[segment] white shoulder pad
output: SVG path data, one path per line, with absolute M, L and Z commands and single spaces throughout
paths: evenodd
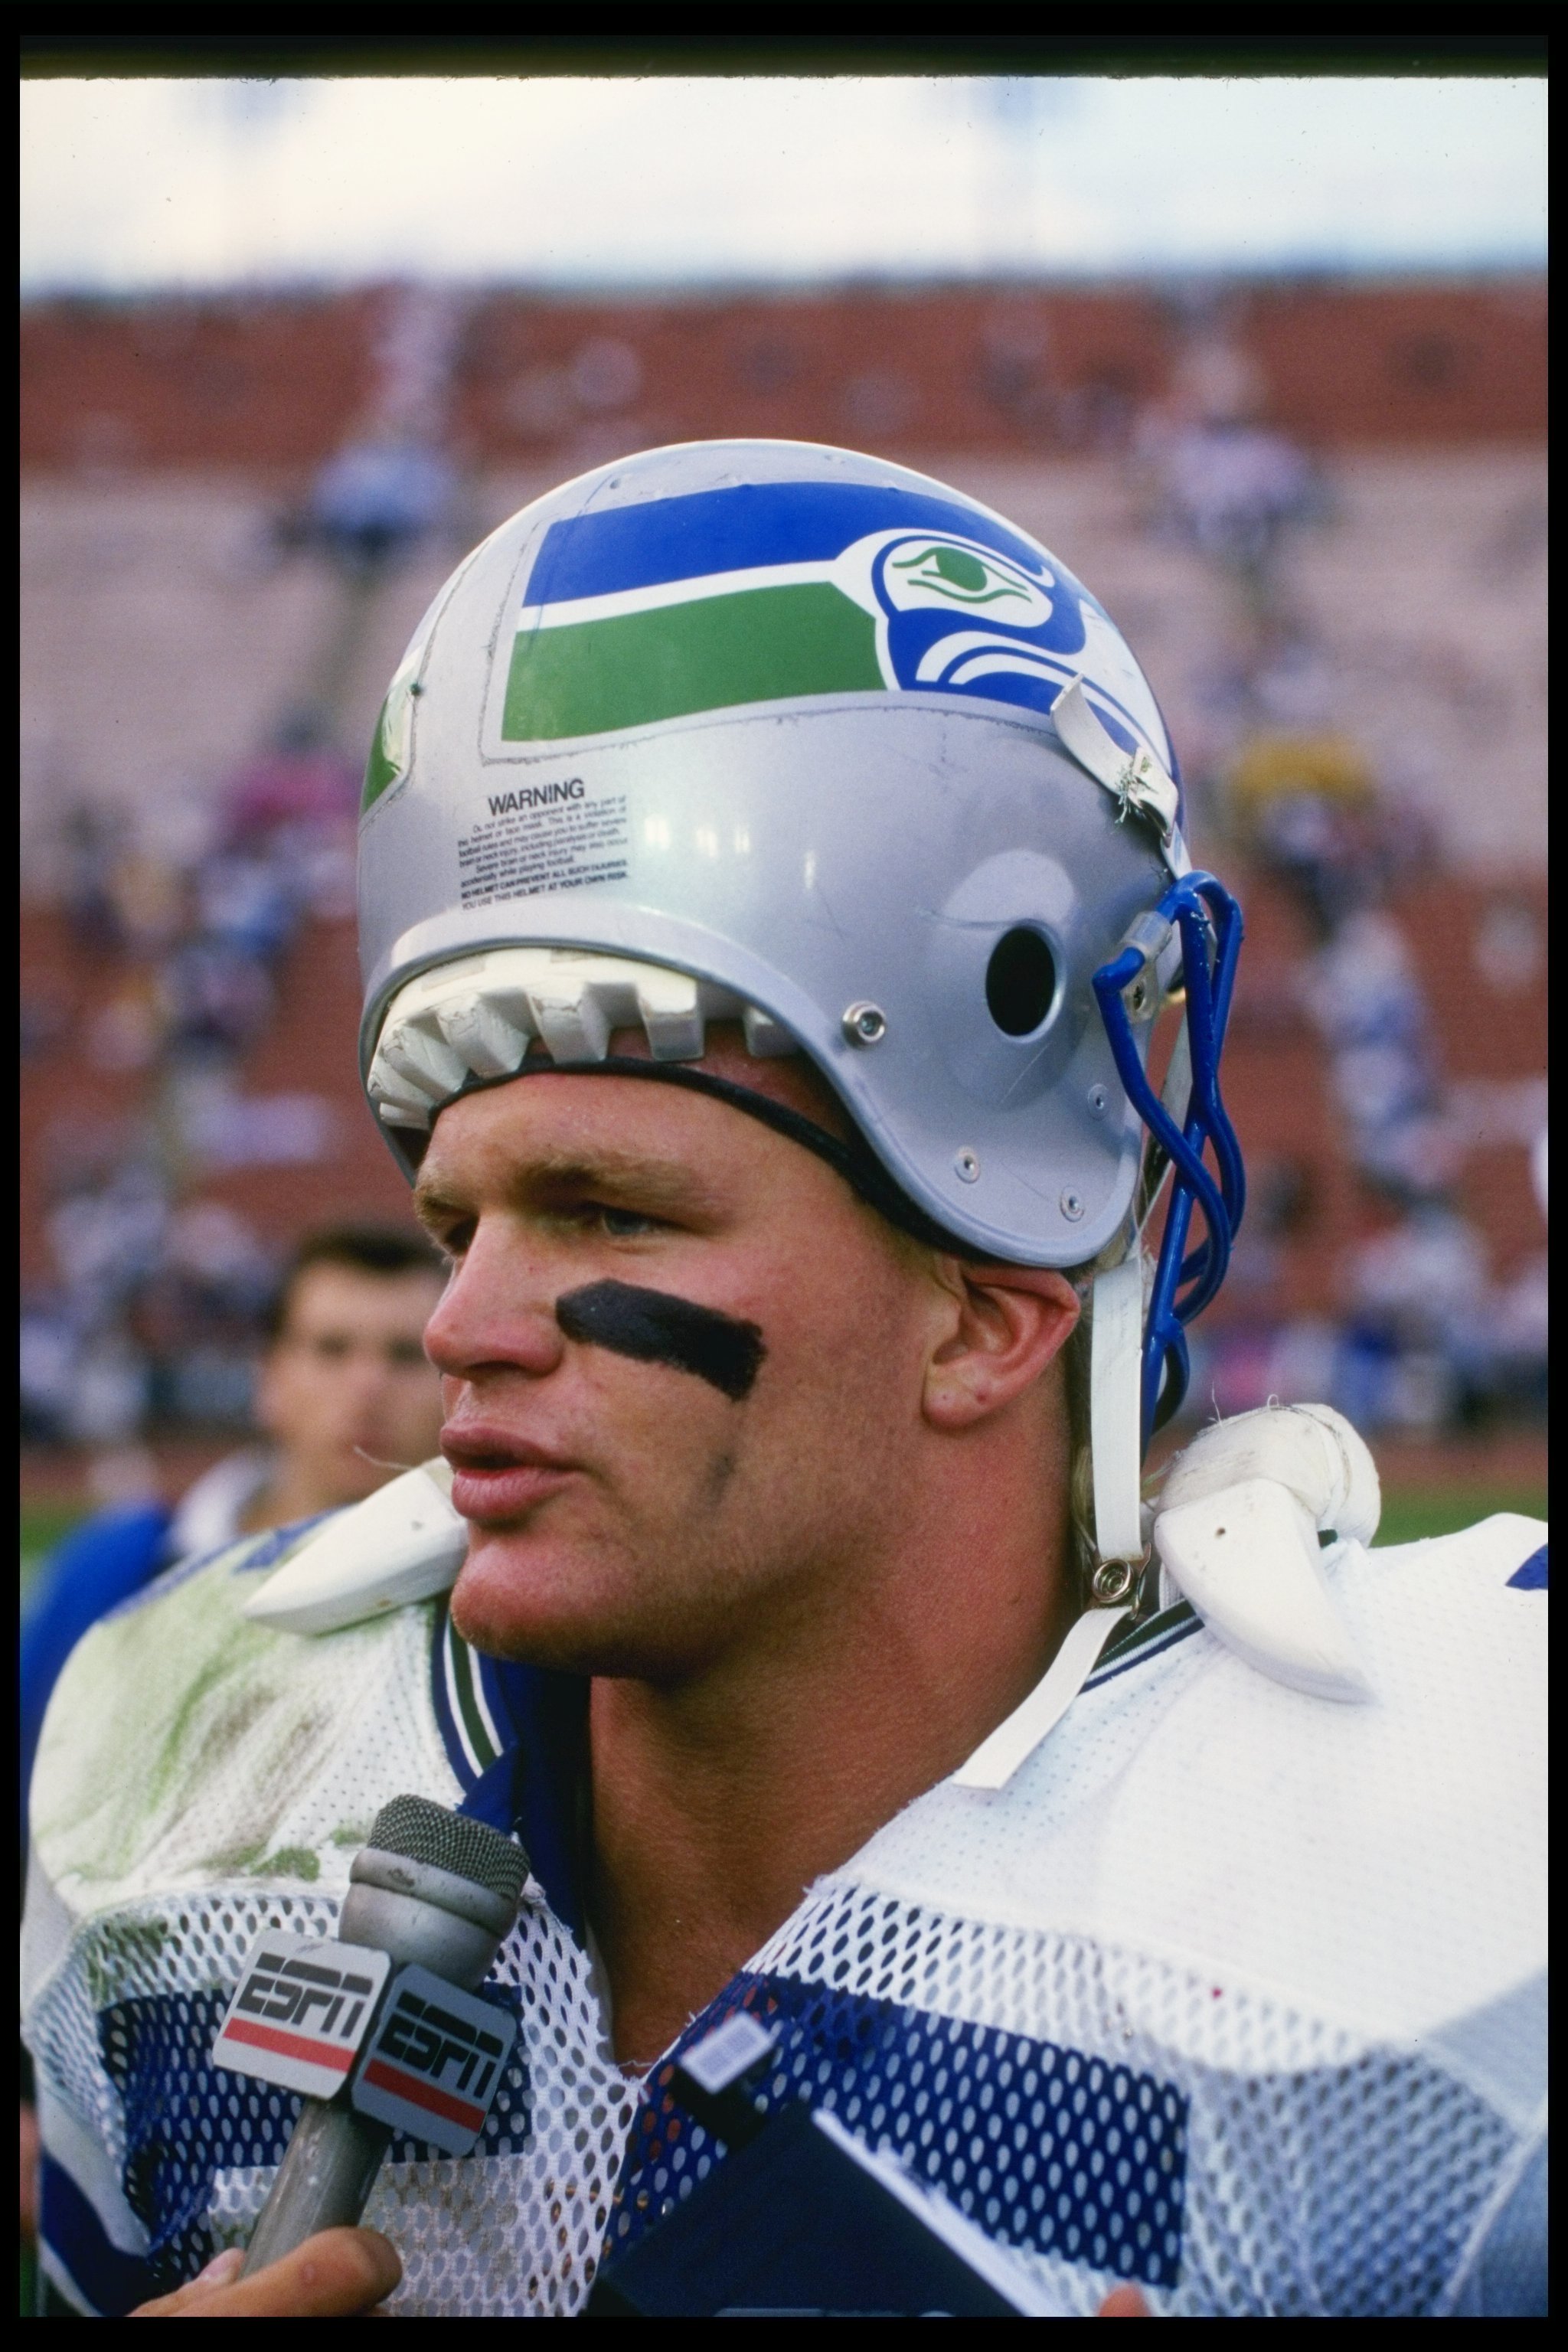
M 1375 1531 L 1382 1507 L 1376 1468 L 1363 1442 L 1344 1417 L 1324 1405 L 1263 1408 L 1204 1429 L 1171 1466 L 1153 1523 L 1152 1540 L 1164 1573 L 1222 1642 L 1262 1674 L 1312 1695 L 1344 1701 L 1364 1701 L 1373 1695 L 1325 1577 L 1318 1534 L 1331 1529 L 1342 1539 L 1366 1542 Z
M 337 1515 L 276 1570 L 244 1605 L 244 1616 L 278 1630 L 304 1634 L 325 1634 L 445 1591 L 455 1580 L 467 1551 L 468 1526 L 450 1505 L 451 1468 L 438 1457 L 395 1479 L 363 1502 Z

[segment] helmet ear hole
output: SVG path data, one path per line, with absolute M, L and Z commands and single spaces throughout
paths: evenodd
M 1036 929 L 1017 926 L 1002 936 L 991 956 L 986 970 L 985 998 L 992 1019 L 1004 1034 L 1018 1038 L 1038 1030 L 1049 1013 L 1056 994 L 1057 973 L 1054 957 L 1047 940 Z

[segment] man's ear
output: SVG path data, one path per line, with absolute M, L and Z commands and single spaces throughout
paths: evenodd
M 1059 1353 L 1079 1318 L 1080 1299 L 1067 1277 L 1054 1269 L 980 1265 L 952 1256 L 938 1260 L 938 1277 L 950 1307 L 947 1327 L 927 1361 L 922 1402 L 924 1416 L 932 1426 L 955 1433 L 982 1423 L 1032 1387 Z

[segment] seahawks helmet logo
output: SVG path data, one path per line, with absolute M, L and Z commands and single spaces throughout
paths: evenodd
M 1008 527 L 955 500 L 858 484 L 745 484 L 623 508 L 589 507 L 550 524 L 526 572 L 512 628 L 499 649 L 487 727 L 494 753 L 514 745 L 562 744 L 707 712 L 846 693 L 952 694 L 1047 714 L 1066 685 L 1079 680 L 1113 740 L 1131 755 L 1146 748 L 1163 770 L 1170 750 L 1149 688 L 1113 625 L 1073 576 Z
M 1060 656 L 1081 649 L 1084 637 L 1076 598 L 1060 594 L 1055 575 L 1043 568 L 1033 576 L 1018 563 L 974 542 L 923 534 L 879 537 L 846 551 L 841 585 L 868 605 L 874 601 L 887 684 L 894 688 L 998 691 L 996 681 L 1012 678 L 1052 681 L 1040 701 L 1046 708 L 1066 680 Z
M 868 537 L 847 549 L 834 571 L 838 586 L 875 616 L 883 683 L 892 690 L 958 693 L 1048 712 L 1067 684 L 1079 679 L 1113 739 L 1131 753 L 1148 747 L 1163 766 L 1169 752 L 1149 688 L 1115 627 L 1078 582 L 1042 561 L 1033 568 L 976 541 L 945 533 L 883 532 Z

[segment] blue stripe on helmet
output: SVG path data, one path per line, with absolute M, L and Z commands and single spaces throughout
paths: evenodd
M 1037 575 L 1044 569 L 1041 550 L 982 510 L 957 502 L 879 486 L 802 481 L 737 486 L 577 515 L 552 522 L 546 533 L 526 593 L 531 604 L 576 600 L 728 572 L 793 563 L 833 561 L 857 540 L 881 530 L 925 530 L 960 535 L 1008 556 Z

